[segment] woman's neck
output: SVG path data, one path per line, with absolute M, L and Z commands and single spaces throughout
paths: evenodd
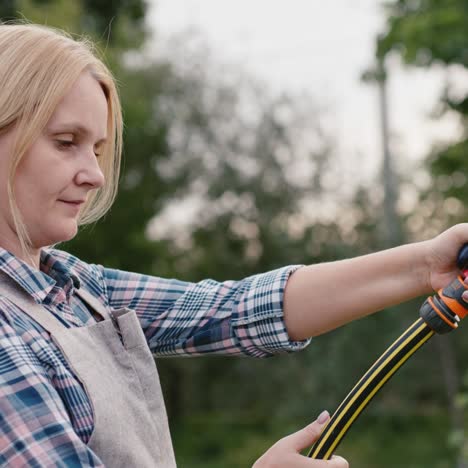
M 41 249 L 36 249 L 32 247 L 27 250 L 23 249 L 18 238 L 17 243 L 12 241 L 7 238 L 3 238 L 0 234 L 0 246 L 30 266 L 36 269 L 40 269 L 40 257 Z

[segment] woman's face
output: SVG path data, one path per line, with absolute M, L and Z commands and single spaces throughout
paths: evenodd
M 104 185 L 104 178 L 97 159 L 107 135 L 108 108 L 106 98 L 100 84 L 86 71 L 78 79 L 69 93 L 62 99 L 40 137 L 35 141 L 19 164 L 13 184 L 16 201 L 34 248 L 36 249 L 73 238 L 77 231 L 79 214 L 90 192 Z M 13 252 L 18 252 L 19 243 L 8 203 L 7 188 L 8 169 L 15 128 L 0 137 L 0 245 Z

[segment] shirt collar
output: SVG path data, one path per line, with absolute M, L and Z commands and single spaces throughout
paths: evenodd
M 16 282 L 34 298 L 36 302 L 42 303 L 55 286 L 63 288 L 68 296 L 76 288 L 80 288 L 80 282 L 78 276 L 66 265 L 55 258 L 50 251 L 45 249 L 41 250 L 40 261 L 40 270 L 37 270 L 8 251 L 0 247 L 0 270 Z

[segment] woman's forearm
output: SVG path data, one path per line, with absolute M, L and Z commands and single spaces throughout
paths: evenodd
M 425 243 L 421 242 L 402 246 L 372 254 L 340 261 L 311 265 L 297 270 L 289 279 L 285 291 L 284 308 L 286 326 L 291 339 L 300 340 L 323 333 L 353 320 L 420 295 L 431 292 L 429 273 L 425 267 Z

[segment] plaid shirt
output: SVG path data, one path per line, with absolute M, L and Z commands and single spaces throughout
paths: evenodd
M 67 327 L 83 326 L 95 322 L 87 308 L 73 292 L 81 286 L 101 300 L 106 307 L 113 308 L 130 307 L 137 314 L 151 350 L 158 356 L 195 355 L 204 353 L 237 354 L 260 357 L 303 349 L 309 342 L 291 342 L 284 326 L 282 306 L 284 288 L 288 277 L 299 266 L 292 266 L 249 277 L 240 281 L 217 282 L 210 280 L 192 283 L 131 273 L 86 263 L 67 253 L 56 250 L 43 250 L 41 257 L 41 271 L 35 270 L 0 247 L 0 270 L 12 278 Z M 93 429 L 92 407 L 83 387 L 46 331 L 6 298 L 0 295 L 0 466 L 50 467 L 103 466 L 97 455 L 86 446 Z

